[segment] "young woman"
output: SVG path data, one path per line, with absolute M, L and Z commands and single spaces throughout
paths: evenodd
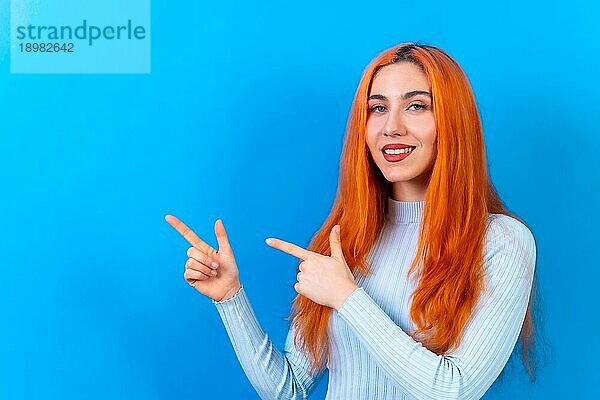
M 382 52 L 366 67 L 354 98 L 341 157 L 338 192 L 331 213 L 306 249 L 278 239 L 268 239 L 268 245 L 300 258 L 291 317 L 292 321 L 283 352 L 275 348 L 259 324 L 241 283 L 232 248 L 221 219 L 214 223 L 219 251 L 206 244 L 178 219 L 168 214 L 165 219 L 191 243 L 184 277 L 196 290 L 212 299 L 221 317 L 243 369 L 262 399 L 307 399 L 323 375 L 325 368 L 329 369 L 328 399 L 479 399 L 501 373 L 521 333 L 523 361 L 533 379 L 533 373 L 527 356 L 532 344 L 533 329 L 531 309 L 536 253 L 535 239 L 525 223 L 505 209 L 488 176 L 481 123 L 470 84 L 460 66 L 445 51 L 433 46 L 405 43 Z

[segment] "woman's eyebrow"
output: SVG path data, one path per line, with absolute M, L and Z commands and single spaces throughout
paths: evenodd
M 425 95 L 431 98 L 432 98 L 431 93 L 426 91 L 416 90 L 415 91 L 411 91 L 407 92 L 403 95 L 401 97 L 402 101 L 418 95 Z M 388 100 L 386 96 L 379 94 L 373 94 L 368 97 L 368 100 L 382 100 L 386 101 Z

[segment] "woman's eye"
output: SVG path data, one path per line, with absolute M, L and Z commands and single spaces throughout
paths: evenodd
M 418 106 L 418 108 L 412 110 L 416 110 L 427 109 L 427 106 L 423 104 L 418 103 L 414 103 L 412 104 L 408 107 L 409 109 L 414 106 Z
M 380 109 L 385 109 L 385 107 L 381 105 L 377 105 L 372 107 L 369 109 L 373 112 L 381 112 L 384 111 Z

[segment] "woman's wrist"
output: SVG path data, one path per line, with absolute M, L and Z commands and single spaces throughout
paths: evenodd
M 233 297 L 240 289 L 242 285 L 238 282 L 237 284 L 227 291 L 221 299 L 216 301 L 224 301 L 229 299 Z
M 341 291 L 341 295 L 337 300 L 333 307 L 336 311 L 340 309 L 345 302 L 352 293 L 360 287 L 354 282 L 353 283 L 348 286 L 348 287 Z

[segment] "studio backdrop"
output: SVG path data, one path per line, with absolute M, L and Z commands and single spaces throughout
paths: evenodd
M 204 1 L 164 2 L 145 0 L 68 2 L 64 1 L 0 0 L 0 274 L 0 399 L 259 399 L 240 365 L 214 304 L 183 280 L 189 244 L 164 221 L 167 214 L 178 216 L 211 246 L 217 246 L 213 224 L 222 218 L 236 255 L 241 280 L 263 329 L 281 350 L 287 333 L 298 260 L 265 245 L 265 237 L 278 237 L 305 247 L 328 215 L 336 193 L 340 156 L 349 111 L 362 71 L 379 52 L 410 40 L 441 47 L 460 63 L 471 82 L 483 124 L 488 164 L 493 182 L 509 209 L 527 221 L 537 241 L 538 320 L 535 343 L 539 358 L 536 382 L 532 384 L 516 352 L 502 374 L 483 398 L 489 399 L 592 398 L 598 337 L 598 246 L 599 162 L 599 6 L 592 1 L 424 2 L 276 2 Z M 324 399 L 327 387 L 326 375 L 311 398 Z

